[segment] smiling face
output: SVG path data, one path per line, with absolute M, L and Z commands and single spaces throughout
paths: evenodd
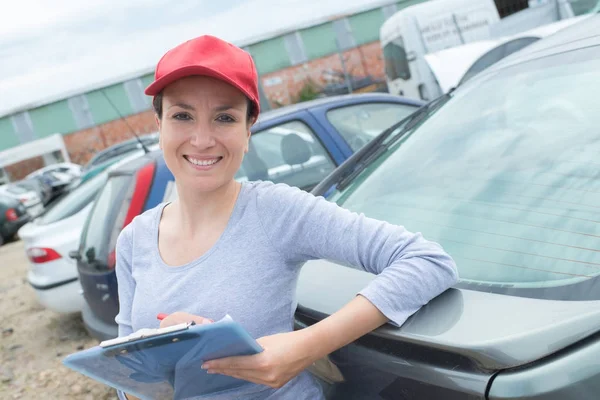
M 175 177 L 176 181 L 185 187 L 204 192 L 214 191 L 232 182 L 248 149 L 251 121 L 248 121 L 248 101 L 246 96 L 235 87 L 216 79 L 200 76 L 193 76 L 178 80 L 164 89 L 162 100 L 162 116 L 157 118 L 160 134 L 160 144 L 167 165 Z

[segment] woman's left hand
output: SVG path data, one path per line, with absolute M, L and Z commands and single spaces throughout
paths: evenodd
M 258 339 L 257 342 L 263 347 L 264 351 L 256 355 L 246 356 L 230 357 L 208 361 L 201 367 L 210 373 L 228 375 L 240 379 L 276 388 L 283 386 L 319 358 L 313 359 L 311 349 L 307 348 L 302 331 L 285 333 L 268 336 Z

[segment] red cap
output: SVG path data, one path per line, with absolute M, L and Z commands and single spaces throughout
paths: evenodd
M 168 51 L 158 62 L 155 73 L 155 80 L 146 88 L 145 93 L 151 96 L 156 96 L 168 85 L 179 79 L 194 75 L 199 75 L 211 77 L 221 80 L 237 88 L 245 94 L 255 105 L 254 117 L 258 115 L 260 108 L 258 89 L 258 78 L 254 62 L 249 53 L 232 44 L 210 35 L 204 35 L 183 43 Z

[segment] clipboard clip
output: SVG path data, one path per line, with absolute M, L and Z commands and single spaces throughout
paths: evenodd
M 187 330 L 191 326 L 196 325 L 193 321 L 171 326 L 163 328 L 152 329 L 144 328 L 146 329 L 141 329 L 127 336 L 121 337 L 116 338 L 103 341 L 99 344 L 100 347 L 105 348 L 121 344 L 129 343 L 141 339 L 159 336 L 170 333 L 182 331 Z

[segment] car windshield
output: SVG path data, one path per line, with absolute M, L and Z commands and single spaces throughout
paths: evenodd
M 402 37 L 400 36 L 395 39 L 384 46 L 383 50 L 385 69 L 385 73 L 390 80 L 402 79 L 407 80 L 411 78 L 411 75 L 407 55 Z
M 43 225 L 50 224 L 64 219 L 74 215 L 90 204 L 100 190 L 106 182 L 107 176 L 105 172 L 99 175 L 75 188 L 62 198 L 55 203 L 44 215 L 36 220 L 36 224 Z
M 544 57 L 475 78 L 454 94 L 443 106 L 400 137 L 390 148 L 374 161 L 349 185 L 328 197 L 348 209 L 404 226 L 442 244 L 457 262 L 461 278 L 460 287 L 519 296 L 568 300 L 600 299 L 600 239 L 599 228 L 600 180 L 598 174 L 600 143 L 600 114 L 597 109 L 597 94 L 600 90 L 600 51 L 595 47 Z

